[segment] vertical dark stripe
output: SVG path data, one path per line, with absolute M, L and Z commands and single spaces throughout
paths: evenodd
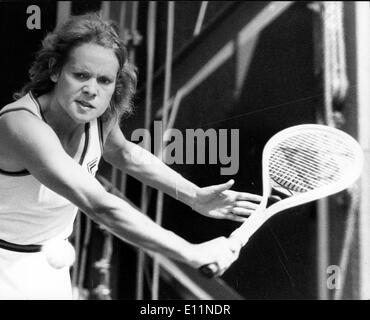
M 101 154 L 103 154 L 103 147 L 104 143 L 103 134 L 103 128 L 102 119 L 100 118 L 97 119 L 98 125 L 99 138 L 101 150 Z
M 88 148 L 90 137 L 90 123 L 86 123 L 85 126 L 85 143 L 83 151 L 80 159 L 79 163 L 81 166 L 83 162 Z

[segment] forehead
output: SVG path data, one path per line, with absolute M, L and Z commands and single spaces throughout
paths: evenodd
M 86 43 L 88 44 L 83 44 L 71 50 L 66 66 L 81 69 L 95 73 L 102 74 L 107 74 L 114 75 L 118 72 L 119 64 L 118 60 L 113 50 L 113 49 L 103 47 L 99 45 L 91 43 Z

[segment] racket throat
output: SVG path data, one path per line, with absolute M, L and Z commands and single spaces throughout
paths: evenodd
M 270 192 L 271 192 L 267 202 L 267 208 L 274 204 L 275 203 L 292 196 L 292 195 L 291 191 L 281 186 L 276 186 L 278 187 L 273 186 L 275 187 L 272 187 Z

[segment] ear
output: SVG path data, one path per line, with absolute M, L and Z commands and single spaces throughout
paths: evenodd
M 50 77 L 51 81 L 55 83 L 58 81 L 59 75 L 57 74 L 52 74 Z
M 56 61 L 55 58 L 50 58 L 48 64 L 50 74 L 50 78 L 52 82 L 56 83 L 58 80 L 59 76 L 59 72 L 56 71 L 55 68 Z

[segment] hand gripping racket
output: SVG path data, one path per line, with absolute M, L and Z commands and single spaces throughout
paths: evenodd
M 229 239 L 237 241 L 243 246 L 247 243 L 250 237 L 270 218 L 281 211 L 337 193 L 349 187 L 357 180 L 361 173 L 364 160 L 363 152 L 357 141 L 343 131 L 323 125 L 313 124 L 305 124 L 288 128 L 277 133 L 266 143 L 263 152 L 262 166 L 263 198 L 257 211 L 245 222 L 230 235 Z M 208 264 L 200 268 L 201 272 L 208 277 L 213 277 L 218 271 L 217 264 Z M 272 196 L 274 191 L 281 195 L 285 195 L 282 200 L 277 201 L 267 208 L 268 199 Z

